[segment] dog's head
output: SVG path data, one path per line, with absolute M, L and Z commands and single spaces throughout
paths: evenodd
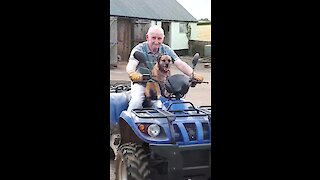
M 169 71 L 172 59 L 169 55 L 160 55 L 157 60 L 157 61 L 160 71 L 164 72 L 168 72 Z

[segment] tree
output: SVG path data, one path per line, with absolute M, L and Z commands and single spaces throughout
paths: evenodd
M 202 18 L 198 21 L 211 21 L 207 18 Z
M 191 26 L 188 22 L 187 24 L 187 30 L 186 35 L 189 41 L 191 38 Z

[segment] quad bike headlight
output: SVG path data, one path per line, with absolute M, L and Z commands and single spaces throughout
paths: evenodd
M 159 135 L 160 133 L 160 127 L 156 124 L 152 124 L 148 127 L 147 131 L 148 133 L 151 137 L 155 137 Z

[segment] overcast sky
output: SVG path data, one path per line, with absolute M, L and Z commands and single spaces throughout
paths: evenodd
M 208 18 L 210 21 L 211 19 L 211 0 L 177 0 L 190 14 L 198 20 L 202 18 Z

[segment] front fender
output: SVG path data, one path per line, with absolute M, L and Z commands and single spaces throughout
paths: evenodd
M 145 120 L 141 120 L 132 113 L 127 112 L 129 111 L 124 111 L 120 114 L 120 118 L 122 118 L 128 125 L 138 138 L 144 142 L 149 143 L 163 144 L 167 144 L 170 143 L 170 134 L 169 130 L 168 123 L 163 123 L 164 121 L 163 119 L 161 124 L 160 121 L 155 119 L 151 119 L 147 121 Z M 135 123 L 153 123 L 157 124 L 161 127 L 161 131 L 160 135 L 156 137 L 152 137 L 148 135 L 144 134 L 139 130 L 137 124 Z

